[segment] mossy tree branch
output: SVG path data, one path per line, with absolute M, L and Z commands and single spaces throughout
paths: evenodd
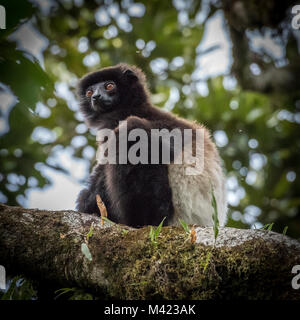
M 134 229 L 119 225 L 111 226 L 107 223 L 101 226 L 99 217 L 72 211 L 48 211 L 0 205 L 0 263 L 10 272 L 18 272 L 37 280 L 55 283 L 58 287 L 75 286 L 80 287 L 106 298 L 137 299 L 150 299 L 154 298 L 177 299 L 265 298 L 288 299 L 300 299 L 300 291 L 292 288 L 291 281 L 294 276 L 291 272 L 293 266 L 300 263 L 300 242 L 270 231 L 220 228 L 218 238 L 215 244 L 212 228 L 196 228 L 196 242 L 192 243 L 188 234 L 180 227 L 163 227 L 155 245 L 149 238 L 149 227 Z M 85 242 L 93 222 L 93 232 L 87 244 L 92 257 L 91 261 L 82 253 L 81 246 Z

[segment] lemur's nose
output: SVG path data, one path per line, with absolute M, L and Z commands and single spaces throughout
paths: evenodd
M 101 95 L 99 94 L 94 94 L 92 97 L 93 100 L 95 101 L 100 99 Z

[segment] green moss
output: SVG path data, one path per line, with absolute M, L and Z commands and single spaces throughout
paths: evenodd
M 34 223 L 38 226 L 35 236 L 31 238 L 32 228 L 25 223 L 21 224 L 22 231 L 18 230 L 18 221 L 22 216 L 22 210 L 19 215 L 3 215 L 2 224 L 8 224 L 12 228 L 0 235 L 0 242 L 10 238 L 14 246 L 14 260 L 4 247 L 0 253 L 6 260 L 9 267 L 18 266 L 31 277 L 36 275 L 34 265 L 38 266 L 38 273 L 42 275 L 44 269 L 47 273 L 47 279 L 65 283 L 68 278 L 72 279 L 75 285 L 87 288 L 104 298 L 135 299 L 226 299 L 238 298 L 247 299 L 300 299 L 300 291 L 291 289 L 291 270 L 293 266 L 300 263 L 299 250 L 295 248 L 289 253 L 286 243 L 267 241 L 261 238 L 250 240 L 234 247 L 217 247 L 200 244 L 192 244 L 189 238 L 181 227 L 164 227 L 157 239 L 157 244 L 153 244 L 149 237 L 149 227 L 125 232 L 128 228 L 115 225 L 100 232 L 96 232 L 90 237 L 88 245 L 93 257 L 93 262 L 87 261 L 80 253 L 80 244 L 91 227 L 88 223 L 80 232 L 74 232 L 61 239 L 60 233 L 67 234 L 69 230 L 67 225 L 55 222 L 54 217 L 46 214 L 40 217 L 34 216 Z M 92 273 L 96 265 L 100 266 L 99 288 L 95 279 L 91 282 L 86 281 L 83 272 Z M 59 262 L 53 269 L 46 264 L 45 255 L 52 257 L 59 257 Z M 67 269 L 68 261 L 64 265 L 64 258 L 74 261 L 73 265 Z M 31 263 L 33 247 L 35 251 L 35 265 Z M 11 234 L 18 234 L 17 244 Z M 26 238 L 27 251 L 23 251 Z M 53 220 L 52 227 L 48 220 Z M 35 245 L 39 238 L 39 246 Z M 102 275 L 102 267 L 106 269 Z M 15 217 L 15 224 L 11 217 Z M 23 259 L 18 261 L 18 256 Z M 9 242 L 6 247 L 10 247 Z
M 297 298 L 300 294 L 290 288 L 290 267 L 294 262 L 288 261 L 283 249 L 280 245 L 276 248 L 271 244 L 259 239 L 249 241 L 240 246 L 231 248 L 206 246 L 199 244 L 194 245 L 189 240 L 181 228 L 170 228 L 166 227 L 158 238 L 158 243 L 155 247 L 149 238 L 149 228 L 141 229 L 137 232 L 133 231 L 126 234 L 120 232 L 119 241 L 111 240 L 104 235 L 103 240 L 106 263 L 109 267 L 105 271 L 105 276 L 109 282 L 108 296 L 116 298 L 127 299 L 214 299 L 245 298 L 249 299 L 270 298 Z

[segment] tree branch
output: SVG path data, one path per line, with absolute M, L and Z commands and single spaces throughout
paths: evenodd
M 149 234 L 150 227 L 135 229 L 119 225 L 109 226 L 108 222 L 101 226 L 99 217 L 72 211 L 49 211 L 8 206 L 0 204 L 0 263 L 10 272 L 19 272 L 34 279 L 54 283 L 58 286 L 74 286 L 81 287 L 105 298 L 142 299 L 162 298 L 169 299 L 191 299 L 250 298 L 300 299 L 300 291 L 292 288 L 291 281 L 294 276 L 291 272 L 293 266 L 300 263 L 300 243 L 288 237 L 270 231 L 254 230 L 242 230 L 230 228 L 220 228 L 216 244 L 214 240 L 212 228 L 204 228 L 196 227 L 196 242 L 192 243 L 188 234 L 180 227 L 163 227 L 156 244 L 150 241 Z M 87 244 L 92 260 L 82 248 L 83 243 Z M 93 234 L 87 238 L 93 222 Z

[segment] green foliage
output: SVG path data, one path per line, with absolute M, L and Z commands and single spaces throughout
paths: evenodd
M 203 268 L 203 272 L 205 272 L 210 261 L 210 260 L 212 253 L 210 250 L 207 254 L 207 255 Z
M 86 241 L 88 242 L 90 237 L 93 235 L 93 225 L 94 227 L 93 222 L 90 227 L 90 229 L 87 235 L 86 236 Z
M 180 219 L 179 220 L 179 221 L 185 232 L 188 234 L 190 233 L 190 230 L 188 226 L 184 220 Z
M 111 226 L 116 226 L 118 230 L 119 231 L 124 235 L 126 235 L 129 231 L 129 230 L 121 228 L 119 224 L 117 224 L 106 217 L 102 216 L 102 219 L 106 222 Z
M 216 241 L 219 231 L 219 223 L 218 216 L 217 203 L 215 197 L 213 187 L 211 192 L 212 198 L 211 202 L 213 209 L 213 225 L 214 235 L 215 241 Z
M 106 217 L 102 216 L 101 218 L 106 222 L 109 223 L 110 226 L 116 225 L 117 224 Z
M 156 228 L 155 228 L 152 226 L 150 226 L 150 228 L 149 237 L 152 243 L 156 245 L 157 243 L 157 239 L 161 231 L 163 224 L 163 223 L 166 218 L 166 216 Z
M 33 289 L 32 284 L 29 280 L 26 279 L 22 276 L 15 276 L 11 281 L 6 292 L 0 293 L 0 300 L 35 300 L 37 297 L 37 292 Z
M 270 223 L 265 225 L 262 227 L 262 230 L 272 231 L 274 223 Z

